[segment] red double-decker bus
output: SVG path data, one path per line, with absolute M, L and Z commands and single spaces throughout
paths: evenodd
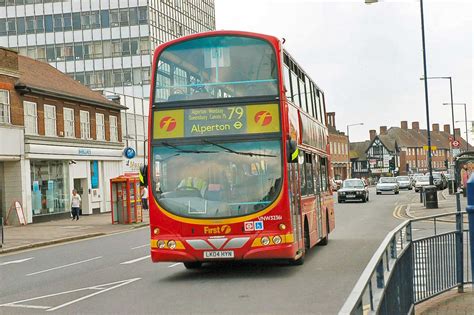
M 214 31 L 179 38 L 159 46 L 154 53 L 150 103 L 148 176 L 151 237 L 151 257 L 154 262 L 184 262 L 186 268 L 199 268 L 203 262 L 230 260 L 286 259 L 293 264 L 303 264 L 306 251 L 316 244 L 327 245 L 329 232 L 335 227 L 332 194 L 329 179 L 330 162 L 323 92 L 297 63 L 282 47 L 281 41 L 273 36 L 237 31 Z

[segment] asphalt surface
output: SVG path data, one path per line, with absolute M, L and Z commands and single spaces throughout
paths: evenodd
M 372 188 L 369 203 L 352 203 L 336 204 L 336 230 L 331 234 L 328 246 L 313 248 L 306 258 L 304 266 L 290 266 L 282 262 L 215 264 L 204 265 L 202 269 L 189 271 L 181 264 L 164 263 L 152 264 L 149 258 L 149 232 L 146 228 L 129 232 L 4 255 L 0 256 L 0 314 L 38 314 L 49 312 L 60 314 L 185 314 L 193 313 L 247 314 L 337 314 L 369 260 L 388 232 L 403 221 L 393 216 L 394 208 L 408 201 L 413 192 L 402 191 L 399 195 L 377 195 Z

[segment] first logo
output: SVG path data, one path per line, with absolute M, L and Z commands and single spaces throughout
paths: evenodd
M 172 117 L 168 116 L 164 117 L 163 117 L 160 122 L 160 129 L 169 132 L 173 131 L 176 127 L 176 119 Z

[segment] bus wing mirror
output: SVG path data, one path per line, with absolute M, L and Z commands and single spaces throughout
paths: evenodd
M 298 150 L 296 141 L 292 139 L 288 139 L 287 142 L 287 162 L 290 163 L 297 163 L 298 161 L 299 150 Z
M 148 186 L 148 177 L 147 179 L 148 171 L 148 167 L 145 163 L 145 165 L 141 166 L 139 171 L 139 175 L 140 183 L 142 186 Z

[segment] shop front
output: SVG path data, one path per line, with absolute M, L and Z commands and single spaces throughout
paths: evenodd
M 72 190 L 76 189 L 82 200 L 81 213 L 85 215 L 110 211 L 110 194 L 109 179 L 123 174 L 122 144 L 112 144 L 110 148 L 98 147 L 82 147 L 75 143 L 67 146 L 47 145 L 36 143 L 28 143 L 26 147 L 27 171 L 30 175 L 27 182 L 28 192 L 29 214 L 33 222 L 40 222 L 52 219 L 53 217 L 62 218 L 70 215 L 70 201 Z

